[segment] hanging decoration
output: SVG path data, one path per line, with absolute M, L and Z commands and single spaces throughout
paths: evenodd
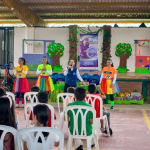
M 24 38 L 25 43 L 28 45 L 33 45 L 34 44 L 36 40 L 34 39 L 32 43 L 28 43 L 26 39 Z M 37 44 L 39 45 L 43 44 L 44 41 L 40 42 Z
M 134 40 L 136 41 L 134 42 L 138 44 L 138 46 L 144 46 L 146 41 L 149 43 L 147 44 L 150 44 L 150 40 L 149 42 L 146 38 L 144 41 L 145 42 L 140 45 L 138 42 L 138 40 Z
M 88 25 L 88 31 L 85 30 L 78 26 L 77 25 L 78 30 L 84 34 L 98 34 L 98 33 L 103 31 L 103 27 L 102 27 L 96 31 L 92 32 L 89 27 Z

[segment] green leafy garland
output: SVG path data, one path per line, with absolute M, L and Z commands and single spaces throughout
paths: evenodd
M 135 43 L 137 43 L 139 47 L 140 46 L 144 46 L 145 45 L 146 39 L 143 41 L 145 42 L 140 45 L 138 42 L 138 40 L 135 40 Z M 149 43 L 147 44 L 150 44 L 150 41 L 146 41 Z
M 76 47 L 78 42 L 79 42 L 78 39 L 73 37 L 71 33 L 71 38 L 67 40 L 70 41 L 75 41 L 75 45 L 71 46 L 69 46 L 69 49 L 74 48 Z M 74 55 L 75 59 L 74 61 L 77 61 L 78 59 L 77 54 Z M 76 30 L 74 26 L 73 30 L 74 34 L 75 34 L 79 33 L 74 30 Z M 72 56 L 72 53 L 71 55 L 69 50 L 69 55 Z M 69 33 L 71 31 L 69 27 L 68 26 L 69 29 Z M 69 65 L 69 60 L 68 63 Z
M 105 51 L 105 57 L 104 55 L 105 60 L 107 60 L 107 59 L 112 57 L 110 53 L 108 52 L 106 52 L 106 48 L 102 47 L 100 53 L 104 53 Z M 103 40 L 104 44 L 107 40 L 107 38 L 108 40 L 111 35 L 111 32 L 109 31 L 105 31 L 104 33 Z M 105 64 L 107 64 L 105 63 L 107 62 L 103 60 L 101 64 L 102 68 L 104 65 Z M 108 48 L 110 51 L 111 46 L 109 44 Z M 107 44 L 103 45 L 103 46 L 107 47 Z M 107 41 L 111 44 L 110 40 Z M 102 42 L 102 44 L 103 44 L 103 43 Z
M 28 45 L 33 45 L 34 44 L 36 40 L 34 39 L 35 40 L 31 43 L 28 43 L 24 37 L 25 44 L 26 43 Z M 41 45 L 44 41 L 40 42 L 39 41 L 38 45 Z

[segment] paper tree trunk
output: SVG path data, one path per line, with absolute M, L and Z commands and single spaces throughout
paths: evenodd
M 53 66 L 56 66 L 54 65 L 60 66 L 60 56 L 59 55 L 55 55 L 53 58 Z

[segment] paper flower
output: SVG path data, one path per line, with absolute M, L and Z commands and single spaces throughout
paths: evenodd
M 140 60 L 139 58 L 139 62 L 142 62 L 141 58 Z

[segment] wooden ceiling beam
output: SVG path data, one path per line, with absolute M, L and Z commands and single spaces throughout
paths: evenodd
M 20 1 L 18 0 L 1 0 L 3 4 L 9 8 L 12 13 L 25 23 L 28 27 L 41 26 L 47 26 L 47 23 L 43 21 L 43 19 L 36 15 L 35 12 L 32 11 Z
M 81 13 L 79 14 L 84 13 L 150 13 L 150 9 L 146 10 L 39 10 L 34 12 L 36 13 L 40 13 L 38 14 L 43 13 L 52 13 L 50 14 L 59 13 L 63 13 L 61 14 L 68 13 Z
M 43 10 L 33 11 L 33 12 L 41 14 L 42 13 L 49 13 L 53 14 L 58 13 L 58 14 L 60 13 L 64 14 L 65 13 L 81 13 L 79 14 L 84 13 L 150 13 L 150 9 L 146 9 L 148 10 Z M 14 11 L 0 11 L 0 14 L 7 14 L 14 13 L 15 9 Z
M 127 2 L 129 3 L 123 2 L 121 2 L 117 3 L 119 2 L 111 3 L 107 2 L 99 3 L 89 2 L 91 3 L 22 3 L 25 5 L 29 7 L 59 7 L 63 6 L 74 7 L 88 7 L 86 6 L 91 7 L 103 7 L 118 6 L 150 6 L 150 2 Z M 0 7 L 5 7 L 5 5 L 4 4 L 0 4 Z

